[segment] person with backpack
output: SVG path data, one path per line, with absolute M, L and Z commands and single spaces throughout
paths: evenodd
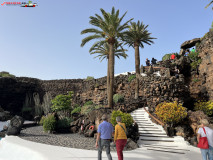
M 120 116 L 118 116 L 117 118 L 116 116 L 117 125 L 115 127 L 114 142 L 116 143 L 116 147 L 118 158 L 118 160 L 123 160 L 123 150 L 127 142 L 127 138 L 126 131 L 127 133 L 126 127 L 124 123 L 121 123 L 122 120 Z

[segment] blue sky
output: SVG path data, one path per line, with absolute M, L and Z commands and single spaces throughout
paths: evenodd
M 17 76 L 24 76 L 37 78 L 45 80 L 54 79 L 70 79 L 85 78 L 88 76 L 93 76 L 96 78 L 106 76 L 107 65 L 106 61 L 101 62 L 89 54 L 89 49 L 92 43 L 88 43 L 84 48 L 80 47 L 81 41 L 85 36 L 79 33 L 84 29 L 92 27 L 89 23 L 89 16 L 93 16 L 96 13 L 100 14 L 100 7 L 107 11 L 111 11 L 112 6 L 120 10 L 121 14 L 128 11 L 124 21 L 132 18 L 136 21 L 140 20 L 149 25 L 148 29 L 156 39 L 154 44 L 150 46 L 146 45 L 144 49 L 140 49 L 141 63 L 144 64 L 145 58 L 150 58 L 154 57 L 160 61 L 162 57 L 165 53 L 180 52 L 180 46 L 184 41 L 203 36 L 207 32 L 211 26 L 213 14 L 211 7 L 205 10 L 205 6 L 211 1 L 207 0 L 67 0 L 53 1 L 47 0 L 39 1 L 37 0 L 38 6 L 34 8 L 24 8 L 16 6 L 0 6 L 0 71 L 7 71 Z M 125 60 L 123 59 L 115 61 L 115 74 L 130 71 L 134 71 L 134 50 L 127 47 L 129 57 Z M 10 1 L 0 0 L 1 3 Z M 28 2 L 26 1 L 12 1 L 13 2 Z

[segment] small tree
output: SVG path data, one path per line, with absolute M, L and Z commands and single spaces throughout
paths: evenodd
M 52 103 L 51 109 L 53 112 L 57 112 L 61 111 L 65 113 L 67 117 L 68 116 L 70 116 L 66 114 L 68 113 L 69 115 L 72 109 L 71 102 L 72 102 L 73 92 L 69 92 L 68 95 L 61 95 L 63 94 L 58 95 L 51 101 Z

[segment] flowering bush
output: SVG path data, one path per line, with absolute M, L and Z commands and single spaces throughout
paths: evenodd
M 208 102 L 204 101 L 199 101 L 194 104 L 196 106 L 194 108 L 197 112 L 199 110 L 203 111 L 206 115 L 210 116 L 213 115 L 213 102 L 211 101 L 206 101 Z
M 187 115 L 187 109 L 184 107 L 182 107 L 182 104 L 178 104 L 175 100 L 175 102 L 171 102 L 169 103 L 165 102 L 158 105 L 155 110 L 155 114 L 157 115 L 159 119 L 166 123 L 173 124 L 177 123 L 184 119 Z
M 124 113 L 120 111 L 115 111 L 115 109 L 112 113 L 111 118 L 111 122 L 114 127 L 117 123 L 116 120 L 117 115 L 118 117 L 119 115 L 122 119 L 122 123 L 125 123 L 126 127 L 131 126 L 133 123 L 133 119 L 131 115 L 127 113 Z

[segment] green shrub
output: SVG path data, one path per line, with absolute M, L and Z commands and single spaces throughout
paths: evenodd
M 71 113 L 72 114 L 76 113 L 80 113 L 81 111 L 81 107 L 77 107 L 73 109 Z
M 70 110 L 72 109 L 71 105 L 73 94 L 73 92 L 69 92 L 68 95 L 61 95 L 61 94 L 56 96 L 51 102 L 52 102 L 51 110 L 54 112 L 69 110 Z
M 113 98 L 114 103 L 120 103 L 124 102 L 124 96 L 119 94 L 115 94 L 114 93 Z
M 115 111 L 115 109 L 112 113 L 111 118 L 111 122 L 114 127 L 117 123 L 116 120 L 117 115 L 118 117 L 119 115 L 122 119 L 122 123 L 125 123 L 126 127 L 128 127 L 132 125 L 134 121 L 133 120 L 132 116 L 128 113 L 124 113 L 120 111 Z
M 95 106 L 93 105 L 84 105 L 81 109 L 81 113 L 82 115 L 86 115 L 90 112 L 95 109 Z
M 51 132 L 55 130 L 56 124 L 56 120 L 53 114 L 48 114 L 44 120 L 43 123 L 43 127 L 45 132 L 50 131 Z
M 166 103 L 168 102 L 160 103 L 155 109 L 155 113 L 160 120 L 166 123 L 171 124 L 175 124 L 179 122 L 184 119 L 187 115 L 187 109 L 184 107 L 182 107 L 182 104 L 178 104 L 175 100 L 175 102 Z
M 194 108 L 196 111 L 200 110 L 204 112 L 206 115 L 211 116 L 213 115 L 213 102 L 211 101 L 199 101 L 194 104 Z
M 92 101 L 88 101 L 86 102 L 85 102 L 84 106 L 89 105 L 93 105 L 93 102 Z
M 195 79 L 194 77 L 193 82 L 199 82 L 200 80 L 196 78 Z
M 70 118 L 66 117 L 62 119 L 61 119 L 56 122 L 56 130 L 59 129 L 67 128 L 71 125 L 70 124 L 73 120 Z
M 197 68 L 200 64 L 201 62 L 201 58 L 199 57 L 199 53 L 197 52 L 192 53 L 192 52 L 188 54 L 188 56 L 192 62 L 191 62 L 190 66 L 191 64 L 191 68 L 192 70 L 197 69 Z
M 169 54 L 165 54 L 162 58 L 162 61 L 169 60 L 170 60 L 171 56 L 173 53 Z M 177 53 L 175 53 L 176 58 L 179 59 L 180 57 L 181 56 Z
M 0 77 L 16 77 L 8 72 L 3 71 L 1 72 L 0 73 Z
M 101 105 L 97 105 L 96 104 L 95 109 L 103 108 L 103 106 Z
M 44 121 L 46 117 L 44 116 L 42 116 L 39 123 L 41 125 L 43 125 Z
M 128 78 L 129 83 L 130 82 L 136 78 L 136 75 L 130 75 Z
M 87 76 L 86 80 L 89 81 L 89 80 L 93 80 L 95 78 L 91 76 Z

